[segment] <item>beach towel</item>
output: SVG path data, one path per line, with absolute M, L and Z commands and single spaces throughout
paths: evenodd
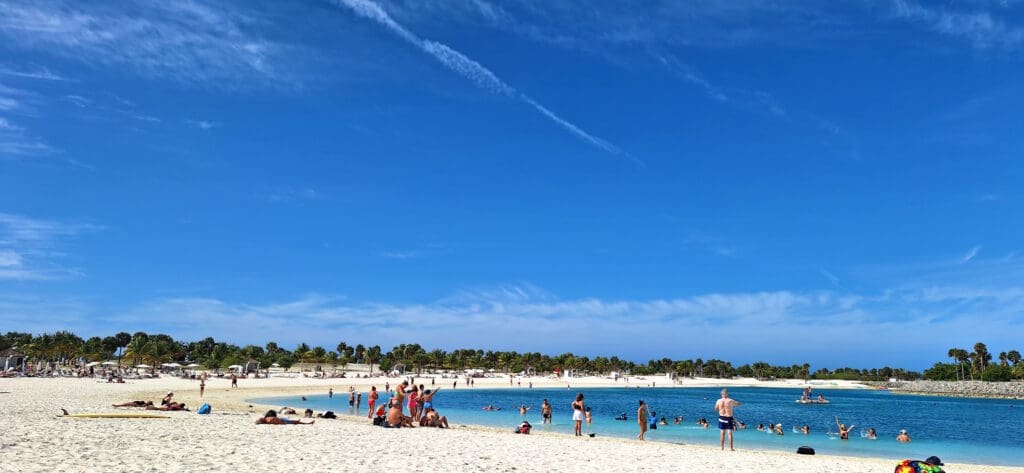
M 944 473 L 944 471 L 941 467 L 919 460 L 905 460 L 896 466 L 894 473 Z
M 208 403 L 204 403 L 196 410 L 197 414 L 201 414 L 204 415 L 206 414 L 210 414 L 212 409 L 211 407 Z

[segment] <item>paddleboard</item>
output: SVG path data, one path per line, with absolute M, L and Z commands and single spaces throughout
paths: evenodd
M 82 413 L 80 414 L 69 414 L 61 417 L 90 418 L 124 418 L 147 419 L 167 419 L 171 418 L 168 416 L 153 414 L 135 413 Z

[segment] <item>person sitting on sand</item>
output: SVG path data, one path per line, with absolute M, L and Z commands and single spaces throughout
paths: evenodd
M 532 425 L 527 421 L 525 420 L 516 428 L 515 433 L 520 434 L 524 434 L 528 435 L 532 429 Z
M 837 415 L 835 419 L 839 430 L 839 438 L 842 440 L 849 440 L 849 432 L 856 426 L 851 424 L 848 428 L 845 424 L 841 424 Z
M 170 404 L 172 401 L 174 394 L 173 392 L 168 392 L 166 396 L 162 399 L 161 404 L 163 406 Z
M 393 402 L 388 412 L 386 419 L 386 423 L 388 427 L 398 428 L 399 427 L 414 427 L 413 420 L 412 418 L 404 415 L 401 406 L 401 402 Z
M 146 401 L 136 400 L 134 401 L 127 402 L 120 404 L 113 404 L 112 407 L 142 407 L 153 406 L 153 401 Z
M 270 410 L 266 412 L 264 416 L 256 420 L 256 424 L 283 425 L 313 425 L 315 421 L 311 420 L 308 422 L 303 422 L 299 420 L 293 420 L 281 417 L 278 417 L 277 412 L 273 410 Z
M 440 416 L 438 412 L 433 408 L 426 408 L 427 411 L 420 423 L 420 427 L 428 427 L 449 428 L 448 421 L 446 416 Z
M 146 410 L 172 411 L 189 411 L 189 410 L 184 403 L 171 402 L 165 406 L 158 407 L 151 405 L 145 407 Z
M 899 434 L 896 439 L 898 443 L 910 443 L 911 439 L 905 429 L 901 429 L 903 430 L 900 430 Z

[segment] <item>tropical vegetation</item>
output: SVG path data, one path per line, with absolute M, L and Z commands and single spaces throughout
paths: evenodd
M 272 341 L 262 345 L 236 345 L 217 341 L 211 337 L 189 342 L 176 340 L 169 335 L 121 332 L 110 336 L 84 339 L 68 331 L 36 335 L 11 331 L 0 336 L 0 351 L 15 347 L 32 361 L 73 365 L 89 361 L 115 360 L 125 366 L 197 363 L 204 368 L 216 370 L 256 360 L 264 369 L 275 364 L 286 369 L 300 364 L 302 369 L 345 369 L 351 362 L 370 366 L 370 370 L 390 371 L 394 369 L 417 373 L 426 371 L 480 369 L 508 372 L 552 373 L 570 370 L 583 374 L 606 375 L 614 372 L 633 375 L 671 373 L 677 376 L 728 378 L 736 376 L 770 379 L 775 378 L 836 379 L 870 381 L 929 379 L 1002 381 L 1024 378 L 1024 364 L 1017 349 L 999 353 L 995 363 L 984 342 L 975 344 L 972 351 L 953 347 L 948 354 L 954 363 L 938 363 L 922 373 L 893 367 L 869 368 L 819 368 L 812 370 L 809 363 L 778 366 L 763 362 L 734 366 L 731 362 L 717 359 L 653 359 L 641 364 L 615 356 L 586 356 L 569 353 L 550 355 L 534 352 L 498 351 L 466 348 L 447 351 L 439 348 L 429 350 L 418 344 L 400 344 L 385 352 L 379 345 L 368 346 L 341 341 L 332 349 L 300 343 L 291 351 Z

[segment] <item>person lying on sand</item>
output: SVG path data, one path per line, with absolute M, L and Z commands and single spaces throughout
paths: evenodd
M 273 410 L 268 410 L 264 416 L 256 420 L 256 424 L 285 425 L 313 425 L 316 420 L 311 420 L 308 422 L 303 422 L 300 420 L 293 420 L 281 417 L 278 417 L 277 412 Z
M 448 421 L 446 416 L 440 416 L 436 410 L 432 407 L 427 409 L 427 411 L 420 423 L 420 427 L 428 427 L 449 428 Z
M 151 405 L 145 407 L 145 410 L 173 411 L 189 411 L 189 410 L 184 403 L 171 402 L 165 406 L 158 407 Z
M 134 401 L 127 402 L 120 404 L 112 404 L 112 407 L 142 407 L 153 406 L 153 401 L 146 401 L 136 400 Z

